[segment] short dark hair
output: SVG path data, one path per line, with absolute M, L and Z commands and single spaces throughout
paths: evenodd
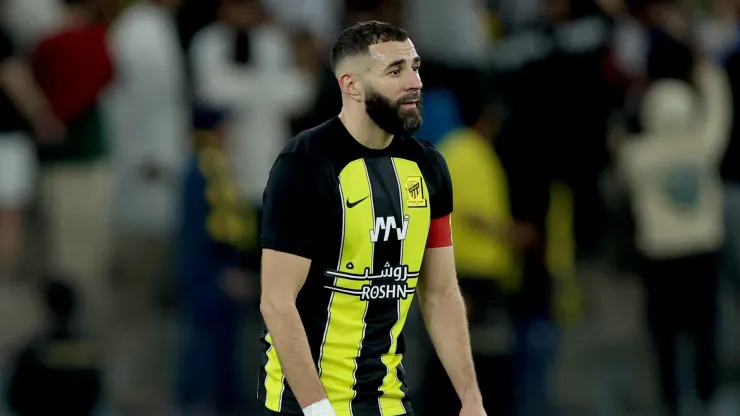
M 369 47 L 374 44 L 397 41 L 400 42 L 408 40 L 408 33 L 403 29 L 387 22 L 375 21 L 364 22 L 358 23 L 346 29 L 339 35 L 332 48 L 330 60 L 332 70 L 336 70 L 338 64 L 344 59 L 355 56 L 369 53 Z

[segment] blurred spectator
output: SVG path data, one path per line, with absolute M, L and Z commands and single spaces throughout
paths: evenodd
M 41 38 L 58 28 L 64 12 L 64 3 L 58 0 L 1 0 L 0 5 L 0 18 L 7 29 L 12 35 L 18 49 L 24 53 L 30 52 Z
M 105 106 L 112 145 L 112 159 L 115 170 L 114 222 L 115 228 L 115 250 L 114 254 L 116 279 L 124 287 L 135 292 L 134 296 L 139 312 L 150 311 L 158 306 L 156 296 L 167 285 L 172 285 L 173 246 L 174 236 L 179 220 L 179 209 L 177 200 L 188 150 L 189 126 L 183 52 L 180 47 L 175 22 L 175 14 L 181 4 L 181 0 L 147 0 L 131 6 L 118 18 L 110 33 L 111 51 L 117 67 L 117 77 L 106 97 Z
M 190 55 L 192 62 L 197 101 L 206 106 L 227 109 L 230 115 L 227 145 L 241 194 L 254 208 L 260 208 L 262 201 L 262 193 L 267 181 L 272 163 L 290 136 L 289 118 L 300 113 L 312 102 L 314 86 L 313 74 L 307 72 L 297 66 L 289 38 L 282 29 L 266 20 L 258 0 L 221 0 L 219 21 L 206 27 L 197 34 L 192 41 Z
M 240 263 L 240 257 L 249 244 L 255 245 L 258 226 L 256 216 L 245 215 L 237 200 L 236 188 L 230 173 L 228 160 L 223 148 L 224 132 L 223 114 L 219 111 L 202 109 L 196 119 L 197 136 L 196 151 L 189 164 L 185 179 L 183 206 L 184 214 L 182 223 L 179 259 L 179 269 L 183 292 L 182 302 L 183 332 L 178 373 L 177 394 L 178 403 L 185 414 L 199 414 L 199 410 L 218 415 L 234 415 L 238 409 L 241 387 L 239 380 L 239 318 L 237 302 L 253 295 L 256 289 L 249 286 L 257 280 L 247 276 Z
M 647 261 L 645 272 L 648 323 L 653 339 L 658 364 L 663 403 L 670 415 L 678 415 L 680 398 L 677 385 L 677 342 L 680 334 L 688 332 L 695 344 L 696 387 L 703 406 L 709 406 L 716 388 L 717 370 L 716 342 L 718 252 L 722 247 L 724 235 L 722 216 L 723 201 L 719 165 L 728 138 L 731 114 L 729 88 L 724 72 L 709 62 L 700 62 L 695 67 L 697 94 L 685 80 L 671 79 L 655 81 L 646 93 L 642 107 L 643 133 L 622 144 L 619 151 L 619 166 L 630 190 L 637 228 L 636 245 Z M 674 63 L 690 62 L 691 51 L 684 47 L 684 59 Z M 685 72 L 678 68 L 669 69 L 679 76 Z
M 517 340 L 516 365 L 517 408 L 522 415 L 540 415 L 554 412 L 549 383 L 560 335 L 558 318 L 578 316 L 580 293 L 574 279 L 573 233 L 579 257 L 592 259 L 600 255 L 602 238 L 606 220 L 598 186 L 601 173 L 608 164 L 606 145 L 607 121 L 616 102 L 611 77 L 613 73 L 609 50 L 612 37 L 612 21 L 593 2 L 571 0 L 548 2 L 543 6 L 541 24 L 514 33 L 493 48 L 493 59 L 505 110 L 500 137 L 497 141 L 497 149 L 507 173 L 512 214 L 515 221 L 532 224 L 539 243 L 522 252 L 522 285 L 512 298 L 512 313 Z
M 64 127 L 51 112 L 46 98 L 35 83 L 30 71 L 25 64 L 14 52 L 13 42 L 0 25 L 0 280 L 14 273 L 22 243 L 24 210 L 32 198 L 36 170 L 35 149 L 28 132 L 35 134 L 39 140 L 48 141 L 59 138 L 64 132 Z
M 483 17 L 486 11 L 485 4 L 479 0 L 464 0 L 452 2 L 445 0 L 411 0 L 403 3 L 403 10 L 404 26 L 412 36 L 415 45 L 425 60 L 425 66 L 429 63 L 437 63 L 456 68 L 474 68 L 481 69 L 485 63 L 485 59 L 489 36 Z
M 77 300 L 73 289 L 62 282 L 52 281 L 47 284 L 44 293 L 48 325 L 46 333 L 28 345 L 21 353 L 14 364 L 9 385 L 8 400 L 10 408 L 19 416 L 38 416 L 55 414 L 69 416 L 86 416 L 91 415 L 100 398 L 101 384 L 99 369 L 99 352 L 87 336 L 76 327 Z
M 111 156 L 113 168 L 113 282 L 116 296 L 112 306 L 118 328 L 113 356 L 121 375 L 117 380 L 111 400 L 116 406 L 146 406 L 159 399 L 158 395 L 169 391 L 171 376 L 161 374 L 161 368 L 152 368 L 152 363 L 161 362 L 159 348 L 155 348 L 145 334 L 164 317 L 175 295 L 174 248 L 180 220 L 179 195 L 189 147 L 189 116 L 184 65 L 185 58 L 179 42 L 175 15 L 181 4 L 181 0 L 143 0 L 128 7 L 112 26 L 109 35 L 109 45 L 117 71 L 115 80 L 103 100 L 112 146 Z
M 105 300 L 101 299 L 103 282 L 109 270 L 110 207 L 111 197 L 110 169 L 107 157 L 107 139 L 102 115 L 98 105 L 99 96 L 112 77 L 113 71 L 105 40 L 105 30 L 98 20 L 97 0 L 65 0 L 66 5 L 62 25 L 57 31 L 42 39 L 32 54 L 32 62 L 36 79 L 49 100 L 52 110 L 66 125 L 67 133 L 65 139 L 52 144 L 43 144 L 39 149 L 39 157 L 42 164 L 41 202 L 49 246 L 49 267 L 56 272 L 77 279 L 87 319 L 97 318 Z
M 514 217 L 529 220 L 542 227 L 547 210 L 551 180 L 561 180 L 574 190 L 575 227 L 579 256 L 593 256 L 598 253 L 605 224 L 605 211 L 599 197 L 598 180 L 609 159 L 606 146 L 607 121 L 618 99 L 612 84 L 613 65 L 609 48 L 612 41 L 612 20 L 606 16 L 592 3 L 580 0 L 554 2 L 545 10 L 547 19 L 543 25 L 515 34 L 501 42 L 493 51 L 493 59 L 507 111 L 502 128 L 502 137 L 498 146 L 511 183 Z
M 462 127 L 460 109 L 456 108 L 465 98 L 468 91 L 477 87 L 471 80 L 476 80 L 476 72 L 488 68 L 490 31 L 485 18 L 488 12 L 485 3 L 479 0 L 467 0 L 451 2 L 444 0 L 411 0 L 404 2 L 400 1 L 403 25 L 409 32 L 424 62 L 422 71 L 425 87 L 425 120 L 430 121 L 430 126 L 423 126 L 417 136 L 434 143 L 457 127 Z
M 293 32 L 308 32 L 315 38 L 320 49 L 328 50 L 341 30 L 339 26 L 343 9 L 342 4 L 343 0 L 305 0 L 298 2 L 291 0 L 263 0 L 265 7 L 276 18 L 278 22 L 287 27 Z
M 447 162 L 455 191 L 454 195 L 453 232 L 457 268 L 462 292 L 468 306 L 473 352 L 486 411 L 492 415 L 515 415 L 513 364 L 514 339 L 505 298 L 520 286 L 516 250 L 534 243 L 534 233 L 526 227 L 515 224 L 511 217 L 505 173 L 493 147 L 497 121 L 494 108 L 485 105 L 480 88 L 471 92 L 463 105 L 467 107 L 466 127 L 453 131 L 438 145 Z M 460 411 L 460 405 L 437 357 L 433 356 L 432 362 L 426 366 L 427 379 L 440 381 L 426 384 L 425 405 L 424 414 L 454 414 Z

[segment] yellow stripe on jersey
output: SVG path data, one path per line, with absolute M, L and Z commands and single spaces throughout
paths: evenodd
M 420 270 L 426 246 L 430 223 L 430 207 L 428 201 L 428 188 L 416 163 L 405 159 L 392 158 L 400 189 L 403 215 L 409 215 L 409 230 L 403 243 L 401 264 L 407 264 L 410 270 L 415 272 Z M 390 351 L 382 356 L 382 360 L 388 370 L 380 389 L 383 393 L 379 400 L 381 409 L 390 409 L 383 412 L 383 416 L 394 416 L 404 414 L 402 402 L 404 395 L 402 391 L 402 384 L 398 377 L 398 367 L 401 363 L 402 355 L 396 354 L 399 336 L 404 326 L 414 296 L 410 296 L 405 299 L 398 299 L 399 319 L 393 327 L 390 334 L 392 341 Z M 416 288 L 419 279 L 408 279 L 409 288 Z M 413 188 L 417 185 L 416 178 L 422 178 L 419 182 L 421 193 Z M 418 202 L 426 199 L 426 203 Z
M 267 362 L 265 366 L 265 371 L 267 374 L 264 384 L 266 395 L 266 407 L 271 410 L 277 412 L 281 412 L 282 397 L 285 387 L 285 379 L 271 335 L 267 333 L 266 340 L 270 345 L 267 354 Z
M 320 378 L 329 399 L 337 414 L 351 414 L 351 402 L 354 397 L 355 373 L 357 366 L 356 359 L 360 352 L 365 332 L 364 319 L 368 304 L 356 295 L 334 290 L 330 301 L 328 321 L 324 336 L 319 364 Z M 343 227 L 342 246 L 336 270 L 341 273 L 356 274 L 363 274 L 366 269 L 370 275 L 373 271 L 374 246 L 369 236 L 374 224 L 373 196 L 364 160 L 355 160 L 347 165 L 339 174 L 340 190 L 343 201 Z M 334 288 L 360 292 L 364 286 L 370 284 L 369 280 L 358 280 L 335 277 L 333 284 Z M 364 201 L 348 208 L 349 201 L 356 202 L 366 198 Z M 328 286 L 332 284 L 330 277 L 326 277 Z

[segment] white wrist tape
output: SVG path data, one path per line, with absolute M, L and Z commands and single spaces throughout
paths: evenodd
M 331 405 L 328 399 L 324 399 L 307 407 L 302 409 L 304 416 L 337 416 Z

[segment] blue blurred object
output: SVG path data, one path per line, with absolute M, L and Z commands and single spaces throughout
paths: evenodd
M 423 124 L 416 136 L 435 145 L 440 142 L 442 138 L 452 131 L 463 126 L 462 119 L 459 113 L 457 102 L 453 92 L 445 88 L 435 88 L 424 92 L 423 99 Z
M 182 339 L 176 386 L 176 398 L 179 406 L 185 411 L 206 404 L 212 405 L 219 414 L 233 414 L 238 410 L 240 386 L 238 378 L 238 304 L 228 297 L 221 287 L 220 278 L 225 271 L 238 266 L 240 254 L 237 248 L 219 241 L 210 233 L 207 224 L 212 207 L 207 195 L 208 179 L 202 168 L 200 155 L 192 155 L 185 176 L 182 201 L 183 211 L 178 261 L 178 268 L 182 291 Z M 197 131 L 213 133 L 217 137 L 215 130 L 225 117 L 224 112 L 200 108 L 194 114 L 194 124 Z

